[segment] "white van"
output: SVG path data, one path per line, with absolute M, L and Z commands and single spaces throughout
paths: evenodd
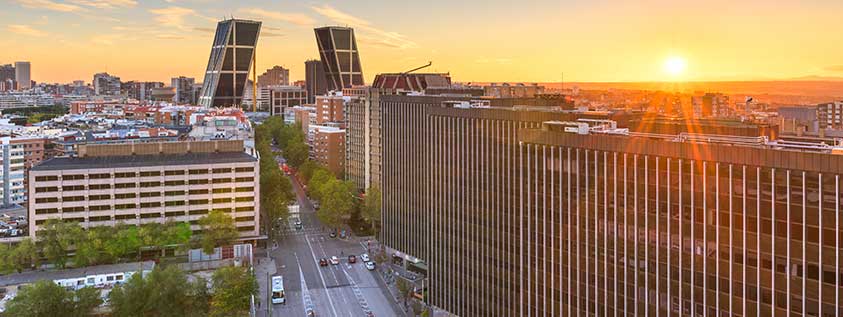
M 272 293 L 271 300 L 272 304 L 279 304 L 277 303 L 286 304 L 285 296 L 285 292 L 283 282 L 283 276 L 272 276 Z

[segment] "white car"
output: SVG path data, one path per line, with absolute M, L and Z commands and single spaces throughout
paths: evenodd
M 330 259 L 330 263 L 333 265 L 338 265 L 339 263 L 339 261 L 337 257 L 336 256 L 332 256 Z
M 371 271 L 374 270 L 375 270 L 375 263 L 372 261 L 366 261 L 365 264 L 366 268 Z
M 369 262 L 370 260 L 369 256 L 367 256 L 369 255 L 364 253 L 360 255 L 360 259 L 364 262 Z

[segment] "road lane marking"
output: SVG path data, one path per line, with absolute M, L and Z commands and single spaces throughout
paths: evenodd
M 330 305 L 333 312 L 334 316 L 339 316 L 337 312 L 332 299 L 331 298 L 330 294 L 326 287 L 326 292 L 328 299 Z M 310 250 L 310 252 L 314 261 L 314 263 L 318 263 L 318 260 L 317 260 L 312 246 L 309 240 L 306 235 L 306 237 L 305 241 L 306 241 Z M 323 284 L 323 286 L 327 286 L 326 285 L 325 279 L 322 273 L 321 267 L 317 267 L 317 271 Z

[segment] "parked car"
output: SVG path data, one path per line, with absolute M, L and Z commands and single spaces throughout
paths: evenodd
M 336 231 L 332 230 L 329 235 L 331 239 L 332 238 L 336 238 L 337 234 L 336 235 Z
M 348 263 L 356 263 L 357 259 L 355 255 L 349 255 L 348 258 Z
M 328 263 L 327 259 L 323 258 L 322 257 L 319 261 L 319 266 L 327 266 L 328 264 Z
M 365 262 L 366 269 L 370 271 L 375 270 L 375 262 L 371 261 L 367 261 L 369 262 Z
M 360 257 L 363 262 L 369 262 L 370 260 L 369 256 L 367 255 L 369 254 L 363 253 L 365 254 L 361 254 Z
M 330 260 L 330 263 L 333 265 L 337 265 L 339 264 L 339 260 L 336 256 L 332 256 Z

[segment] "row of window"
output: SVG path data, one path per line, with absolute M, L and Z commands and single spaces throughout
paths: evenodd
M 85 207 L 68 207 L 60 209 L 56 208 L 50 208 L 36 209 L 35 213 L 36 215 L 61 213 L 80 212 L 85 212 Z M 87 209 L 90 211 L 99 211 L 118 210 L 134 209 L 139 205 L 133 204 L 117 204 L 113 206 L 109 205 L 101 205 L 91 206 Z M 254 211 L 254 206 L 243 206 L 245 207 L 227 208 L 216 208 L 212 210 L 218 210 L 224 212 L 250 212 Z M 140 208 L 145 208 L 160 207 L 162 203 L 158 202 L 153 203 L 144 203 L 140 204 Z M 202 215 L 207 214 L 210 210 L 202 209 L 200 210 L 193 210 L 189 211 L 189 215 Z M 180 201 L 176 202 L 166 202 L 164 206 L 181 206 L 185 205 L 185 201 Z M 166 214 L 171 214 L 182 213 L 178 215 L 183 215 L 185 211 L 173 211 Z
M 216 178 L 209 181 L 208 179 L 198 179 L 186 181 L 182 180 L 176 180 L 161 182 L 119 183 L 114 184 L 113 188 L 118 189 L 135 188 L 139 187 L 144 188 L 167 186 L 174 186 L 193 185 L 218 184 L 235 183 L 254 182 L 254 177 L 239 177 L 237 178 Z M 62 191 L 80 191 L 85 190 L 85 185 L 68 185 L 60 187 Z M 35 193 L 55 192 L 59 190 L 59 187 L 55 186 L 50 186 L 46 187 L 36 187 Z M 92 184 L 88 186 L 88 190 L 102 190 L 112 188 L 111 184 Z
M 163 175 L 166 176 L 173 176 L 189 174 L 190 175 L 198 175 L 211 173 L 216 174 L 231 173 L 232 171 L 236 173 L 253 172 L 255 168 L 251 167 L 239 167 L 235 168 L 223 168 L 205 169 L 177 170 L 157 171 L 128 172 L 102 173 L 87 174 L 89 179 L 123 178 L 142 177 L 154 177 Z M 37 181 L 59 181 L 59 175 L 46 175 L 44 176 L 38 176 L 34 179 Z M 74 174 L 72 175 L 62 175 L 60 179 L 67 180 L 78 180 L 85 179 L 85 174 Z
M 235 192 L 239 193 L 246 192 L 253 192 L 255 187 L 239 187 L 237 188 L 218 188 L 210 190 L 208 189 L 202 189 L 185 191 L 181 190 L 175 191 L 164 191 L 162 196 L 182 196 L 186 194 L 191 195 L 205 195 L 210 193 L 217 194 L 221 194 Z M 118 193 L 113 195 L 113 199 L 127 199 L 136 198 L 138 195 L 137 193 Z M 65 202 L 86 201 L 85 196 L 65 196 L 61 197 L 61 201 Z M 58 197 L 35 198 L 35 203 L 55 203 L 60 201 Z M 107 200 L 112 198 L 112 196 L 108 194 L 103 194 L 101 195 L 89 195 L 87 200 L 91 201 L 100 200 Z M 155 197 L 161 197 L 163 192 L 142 192 L 138 194 L 142 198 Z M 249 198 L 251 202 L 251 197 L 241 197 L 237 199 Z M 246 201 L 244 200 L 236 200 L 239 201 Z
M 114 217 L 108 216 L 92 216 L 87 218 L 89 222 L 101 222 L 115 220 L 127 220 L 142 219 L 161 218 L 163 214 L 157 213 L 147 213 L 138 215 L 133 214 L 127 215 L 115 215 Z M 164 218 L 169 218 L 183 216 L 186 214 L 182 211 L 180 212 L 168 212 L 163 215 Z M 254 221 L 254 216 L 245 216 L 241 217 L 236 217 L 234 222 L 241 222 Z M 75 218 L 66 218 L 62 220 L 65 222 L 85 222 L 85 217 L 77 217 Z M 42 219 L 36 221 L 36 225 L 43 225 L 48 220 Z M 198 224 L 198 220 L 191 220 L 189 224 Z

